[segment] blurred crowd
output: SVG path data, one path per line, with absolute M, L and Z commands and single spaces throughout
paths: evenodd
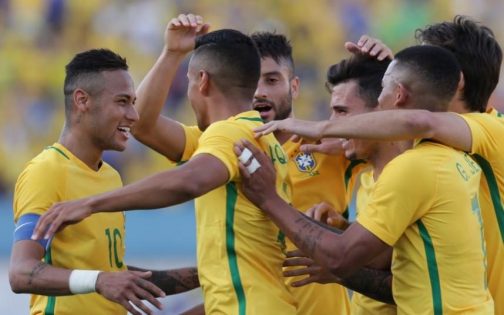
M 288 36 L 293 44 L 297 75 L 301 78 L 301 96 L 294 106 L 297 117 L 317 120 L 327 117 L 329 96 L 324 88 L 326 68 L 347 55 L 342 44 L 346 41 L 356 41 L 363 33 L 378 37 L 395 51 L 406 46 L 415 44 L 414 30 L 434 22 L 452 19 L 455 14 L 469 15 L 493 29 L 498 40 L 504 42 L 504 21 L 497 15 L 504 10 L 504 2 L 497 0 L 397 0 L 383 1 L 361 0 L 265 0 L 243 1 L 221 0 L 97 0 L 76 1 L 65 0 L 0 0 L 0 194 L 11 194 L 17 176 L 27 161 L 58 139 L 64 118 L 62 89 L 65 65 L 75 53 L 92 48 L 107 47 L 127 58 L 131 72 L 137 86 L 154 62 L 162 47 L 164 28 L 169 19 L 181 13 L 193 12 L 202 15 L 213 29 L 234 28 L 247 33 L 264 30 L 275 30 Z M 106 160 L 119 170 L 126 183 L 170 166 L 168 162 L 133 139 L 125 153 L 108 152 L 105 156 Z M 193 116 L 185 98 L 186 88 L 185 67 L 181 67 L 165 106 L 166 113 L 185 123 L 193 123 Z M 504 102 L 504 87 L 501 83 L 492 100 L 494 104 Z

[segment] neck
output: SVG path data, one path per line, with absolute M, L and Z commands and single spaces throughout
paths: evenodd
M 219 121 L 228 119 L 229 117 L 237 115 L 243 112 L 250 111 L 251 109 L 251 101 L 244 100 L 230 99 L 224 97 L 224 98 L 215 99 L 207 104 L 208 108 L 208 117 L 210 124 Z
M 81 131 L 70 128 L 65 126 L 59 139 L 59 142 L 75 156 L 87 165 L 94 170 L 98 170 L 101 164 L 103 150 L 96 147 L 91 141 L 89 137 L 85 137 Z
M 463 100 L 456 98 L 454 98 L 450 103 L 449 107 L 449 111 L 459 113 L 461 114 L 470 112 L 467 105 Z
M 412 147 L 412 141 L 396 141 L 392 142 L 378 142 L 376 150 L 374 153 L 368 160 L 370 164 L 372 164 L 374 170 L 373 174 L 375 181 L 377 180 L 386 165 L 393 159 L 408 149 Z

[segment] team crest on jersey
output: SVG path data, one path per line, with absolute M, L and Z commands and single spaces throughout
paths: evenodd
M 318 174 L 318 172 L 314 172 L 315 166 L 316 168 L 317 163 L 314 157 L 311 153 L 307 153 L 301 152 L 296 155 L 295 160 L 296 165 L 298 169 L 302 172 L 306 172 L 310 174 L 310 175 L 314 175 Z

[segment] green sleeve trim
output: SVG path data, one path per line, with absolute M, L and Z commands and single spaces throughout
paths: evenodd
M 48 296 L 47 299 L 47 303 L 46 307 L 44 311 L 44 315 L 54 315 L 55 313 L 55 309 L 56 297 L 54 296 Z M 47 264 L 52 265 L 51 247 L 49 246 L 46 251 L 46 253 L 44 257 L 44 260 Z M 53 148 L 57 150 L 57 151 L 61 151 L 59 149 L 52 147 L 47 147 L 49 148 Z
M 47 146 L 46 149 L 52 149 L 56 151 L 62 155 L 67 159 L 70 160 L 70 158 L 60 149 L 56 147 L 52 146 Z
M 231 182 L 226 185 L 226 247 L 228 258 L 228 262 L 230 269 L 232 281 L 238 301 L 238 315 L 246 315 L 246 298 L 240 276 L 236 254 L 235 247 L 234 222 L 235 207 L 237 200 L 237 191 L 235 182 Z
M 345 183 L 345 189 L 349 190 L 348 189 L 348 184 L 351 178 L 352 174 L 354 168 L 359 165 L 365 163 L 363 160 L 353 160 L 348 166 L 345 171 L 344 177 Z
M 435 251 L 430 234 L 429 234 L 427 229 L 420 219 L 416 222 L 418 227 L 420 235 L 423 241 L 425 249 L 427 261 L 429 276 L 431 285 L 433 305 L 433 314 L 438 315 L 442 315 L 443 313 L 442 302 L 441 289 L 439 277 L 439 273 L 437 264 Z
M 264 122 L 261 118 L 255 117 L 238 117 L 240 118 L 236 118 L 236 120 L 246 120 L 251 121 Z
M 501 198 L 497 181 L 494 173 L 490 163 L 484 158 L 478 154 L 474 154 L 473 156 L 482 169 L 486 179 L 490 192 L 492 202 L 502 241 L 504 242 L 504 209 Z

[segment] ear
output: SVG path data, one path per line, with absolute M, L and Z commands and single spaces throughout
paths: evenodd
M 203 70 L 200 70 L 199 73 L 199 78 L 198 89 L 202 95 L 207 96 L 208 96 L 210 88 L 210 78 L 209 73 Z
M 73 103 L 78 112 L 84 112 L 88 110 L 90 103 L 89 105 L 90 98 L 89 94 L 85 91 L 81 89 L 78 88 L 74 90 L 73 95 Z
M 462 94 L 465 86 L 465 80 L 463 72 L 461 70 L 460 75 L 460 77 L 457 88 L 457 93 Z
M 297 98 L 299 94 L 300 84 L 300 80 L 298 76 L 295 76 L 292 80 L 291 78 L 290 86 L 291 90 L 291 94 L 293 99 L 297 99 Z
M 409 92 L 407 88 L 405 87 L 403 83 L 398 83 L 395 90 L 396 95 L 394 107 L 395 106 L 399 108 L 403 108 L 407 105 L 409 98 Z

